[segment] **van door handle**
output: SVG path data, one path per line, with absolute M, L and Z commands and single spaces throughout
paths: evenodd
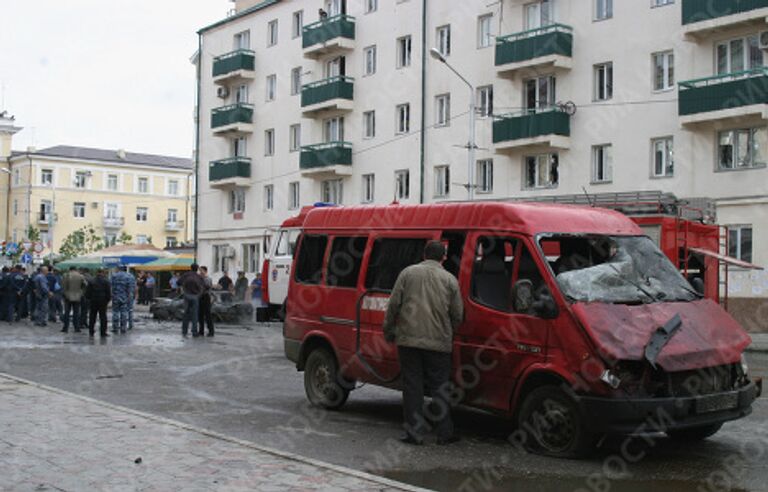
M 355 321 L 350 319 L 340 318 L 325 316 L 320 316 L 320 321 L 328 323 L 341 325 L 346 326 L 355 326 Z

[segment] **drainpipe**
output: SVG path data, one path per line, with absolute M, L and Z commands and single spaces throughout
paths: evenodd
M 12 178 L 13 176 L 11 166 L 11 160 L 10 156 L 6 158 L 6 162 L 8 171 L 7 206 L 6 211 L 6 220 L 5 231 L 3 239 L 9 241 L 11 238 L 11 231 L 10 224 L 12 215 L 11 204 L 12 204 L 11 197 Z
M 28 236 L 31 226 L 31 216 L 32 212 L 31 207 L 32 183 L 33 177 L 33 166 L 31 157 L 28 151 L 27 153 L 28 165 L 29 171 L 27 180 L 28 184 L 27 202 L 26 225 L 26 229 L 23 233 L 23 236 Z M 26 239 L 31 239 L 28 237 L 26 237 Z
M 426 67 L 428 46 L 427 45 L 427 0 L 422 0 L 422 21 L 421 44 L 422 48 L 421 73 L 421 111 L 420 134 L 420 160 L 419 183 L 419 203 L 425 203 L 425 156 L 426 134 Z
M 197 84 L 196 93 L 196 111 L 195 134 L 195 197 L 194 202 L 195 206 L 194 211 L 194 263 L 198 262 L 198 228 L 199 223 L 198 219 L 199 209 L 199 184 L 200 180 L 199 173 L 200 136 L 201 112 L 200 106 L 201 82 L 201 67 L 203 62 L 202 43 L 202 34 L 198 32 L 198 61 L 196 69 Z

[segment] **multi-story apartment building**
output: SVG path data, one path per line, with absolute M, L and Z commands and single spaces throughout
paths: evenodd
M 42 253 L 57 252 L 65 238 L 72 232 L 87 225 L 108 242 L 113 242 L 123 234 L 130 235 L 134 243 L 151 243 L 159 247 L 174 246 L 191 240 L 193 235 L 192 200 L 195 185 L 191 159 L 78 147 L 56 146 L 39 150 L 29 149 L 25 152 L 13 152 L 3 158 L 0 153 L 0 167 L 8 170 L 0 173 L 4 209 L 2 233 L 4 240 L 16 242 L 26 239 L 30 226 L 38 230 L 43 244 L 48 246 Z
M 239 0 L 234 15 L 200 30 L 198 124 L 200 175 L 199 257 L 216 271 L 226 267 L 255 271 L 272 228 L 303 205 L 321 201 L 349 205 L 392 202 L 412 203 L 467 199 L 467 183 L 474 183 L 475 199 L 533 198 L 548 195 L 659 191 L 682 199 L 705 198 L 716 204 L 717 222 L 729 226 L 729 254 L 762 265 L 768 264 L 768 250 L 752 246 L 768 239 L 768 71 L 765 67 L 768 47 L 768 0 L 746 2 L 683 0 L 473 0 L 451 1 L 423 0 Z M 731 297 L 761 298 L 768 294 L 768 276 L 763 272 L 731 271 Z M 471 99 L 476 104 L 476 158 L 467 166 Z M 466 81 L 428 53 L 434 47 Z

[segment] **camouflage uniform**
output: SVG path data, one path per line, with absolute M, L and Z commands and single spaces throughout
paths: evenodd
M 131 325 L 130 321 L 133 301 L 135 296 L 136 282 L 134 276 L 125 271 L 119 271 L 111 278 L 112 298 L 112 331 L 117 333 L 118 329 L 124 334 L 126 331 L 126 327 Z

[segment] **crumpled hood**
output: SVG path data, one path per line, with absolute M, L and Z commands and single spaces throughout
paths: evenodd
M 705 299 L 692 302 L 658 303 L 639 305 L 629 305 L 598 303 L 577 303 L 573 305 L 574 312 L 601 351 L 606 355 L 617 360 L 643 360 L 645 348 L 655 330 L 671 319 L 676 313 L 682 318 L 682 325 L 660 352 L 656 362 L 666 371 L 690 370 L 738 362 L 743 351 L 751 342 L 751 338 L 729 314 L 713 301 Z

